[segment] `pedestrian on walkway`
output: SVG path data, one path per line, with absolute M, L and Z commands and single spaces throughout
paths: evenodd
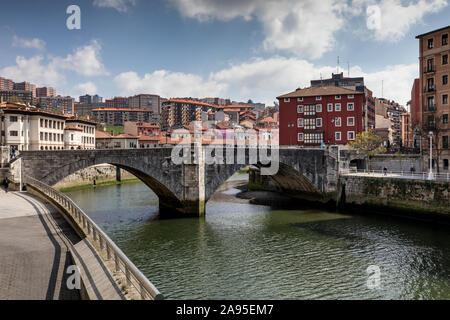
M 4 180 L 3 185 L 4 183 L 5 193 L 8 193 L 9 186 L 10 182 L 8 178 L 6 177 Z
M 387 168 L 383 168 L 385 169 L 383 170 L 384 172 L 385 177 L 387 174 L 387 170 L 388 172 Z

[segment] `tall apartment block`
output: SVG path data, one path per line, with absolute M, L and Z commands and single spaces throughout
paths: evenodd
M 41 87 L 36 89 L 37 95 L 37 97 L 55 97 L 56 95 L 56 91 L 54 88 L 48 87 Z
M 12 80 L 1 77 L 0 78 L 0 91 L 10 91 L 14 89 L 14 82 Z
M 33 104 L 35 103 L 35 99 L 33 96 L 32 91 L 24 90 L 0 90 L 0 100 L 2 100 L 6 102 L 16 97 L 23 101 L 25 103 Z
M 145 94 L 141 94 L 131 97 L 129 97 L 129 106 L 130 108 L 139 109 L 143 109 L 150 110 L 155 114 L 159 115 L 161 112 L 161 99 L 159 95 Z
M 103 103 L 103 98 L 97 95 L 85 95 L 79 97 L 79 102 L 85 104 L 94 104 Z
M 419 35 L 415 38 L 419 40 L 420 79 L 420 96 L 422 121 L 421 126 L 423 141 L 422 147 L 424 152 L 429 149 L 429 145 L 428 132 L 432 132 L 434 144 L 433 161 L 435 169 L 445 172 L 449 171 L 450 152 L 449 145 L 450 128 L 449 123 L 450 106 L 449 102 L 450 90 L 449 80 L 450 70 L 450 65 L 449 61 L 450 49 L 449 39 L 450 31 L 450 26 L 449 26 Z M 428 152 L 428 162 L 429 160 L 429 150 Z
M 14 83 L 14 90 L 26 91 L 30 91 L 32 92 L 32 96 L 35 97 L 37 96 L 37 90 L 36 85 L 32 84 L 28 82 L 22 82 L 20 83 Z
M 93 116 L 99 121 L 108 125 L 117 126 L 124 126 L 124 123 L 128 121 L 135 122 L 149 122 L 151 118 L 152 111 L 148 110 L 137 109 L 125 108 L 99 108 L 92 110 Z
M 209 112 L 213 112 L 217 110 L 218 106 L 203 102 L 199 101 L 179 99 L 171 99 L 163 102 L 161 110 L 161 121 L 163 129 L 190 125 L 192 121 L 203 121 L 207 119 L 207 115 Z
M 65 97 L 61 96 L 51 97 L 50 95 L 46 97 L 38 97 L 35 102 L 43 109 L 49 111 L 57 111 L 64 114 L 71 115 L 75 115 L 74 108 L 74 98 L 69 96 Z

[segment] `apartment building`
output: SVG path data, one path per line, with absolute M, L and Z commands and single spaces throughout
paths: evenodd
M 415 38 L 419 40 L 420 82 L 421 121 L 422 145 L 422 149 L 426 154 L 429 147 L 429 142 L 428 135 L 430 131 L 433 135 L 433 142 L 434 146 L 433 159 L 433 166 L 437 171 L 449 172 L 450 150 L 449 146 L 450 128 L 449 122 L 450 106 L 449 102 L 450 90 L 449 78 L 450 72 L 450 65 L 449 61 L 450 49 L 449 39 L 450 31 L 450 26 L 449 26 L 419 35 Z M 430 155 L 428 151 L 428 161 Z
M 0 78 L 0 91 L 12 91 L 14 88 L 14 82 L 12 80 L 1 77 Z
M 46 112 L 36 108 L 15 104 L 6 104 L 0 108 L 1 120 L 0 126 L 1 130 L 1 138 L 0 145 L 13 146 L 18 150 L 60 150 L 64 149 L 64 128 L 67 117 L 63 115 Z
M 93 117 L 101 123 L 114 126 L 124 126 L 125 122 L 129 121 L 134 122 L 150 122 L 152 115 L 152 111 L 150 110 L 135 109 L 123 108 L 101 108 L 97 109 L 92 110 Z
M 28 82 L 22 82 L 18 83 L 14 83 L 14 90 L 25 91 L 31 91 L 32 93 L 33 98 L 37 96 L 37 90 L 36 85 L 32 84 Z
M 364 81 L 364 77 L 344 77 L 344 73 L 333 74 L 331 78 L 326 79 L 314 80 L 311 81 L 311 87 L 328 86 L 335 86 L 342 87 L 364 93 L 364 108 L 363 112 L 364 118 L 364 130 L 375 129 L 375 100 L 373 97 L 373 92 L 366 87 Z
M 37 97 L 56 97 L 56 91 L 54 88 L 48 87 L 41 87 L 36 89 L 37 95 Z
M 159 124 L 154 123 L 132 122 L 128 121 L 124 123 L 124 133 L 129 134 L 133 136 L 150 136 L 157 137 L 161 136 L 161 128 Z
M 35 100 L 33 96 L 32 91 L 20 90 L 1 90 L 0 93 L 0 100 L 7 101 L 5 102 L 9 101 L 14 100 L 18 98 L 23 102 L 25 103 L 34 104 Z M 18 101 L 13 101 L 16 102 Z
M 74 105 L 74 115 L 77 117 L 90 117 L 94 116 L 92 110 L 97 109 L 105 108 L 105 103 L 90 103 L 92 104 L 86 103 L 79 103 L 75 102 Z
M 392 136 L 392 145 L 395 147 L 400 147 L 403 145 L 402 138 L 402 115 L 408 111 L 402 106 L 394 101 L 382 98 L 375 98 L 375 106 L 376 114 L 383 117 L 391 122 Z M 380 128 L 377 122 L 376 124 L 376 129 Z M 376 117 L 377 121 L 382 118 Z
M 151 110 L 153 113 L 159 115 L 161 112 L 161 100 L 160 96 L 156 95 L 148 94 L 140 94 L 130 97 L 129 98 L 129 106 L 130 108 L 139 109 Z
M 168 128 L 185 126 L 189 126 L 193 121 L 206 121 L 208 118 L 208 113 L 212 112 L 216 112 L 218 110 L 218 106 L 203 102 L 199 101 L 180 99 L 171 99 L 162 103 L 161 114 L 161 123 L 163 129 Z
M 72 118 L 66 120 L 66 126 L 65 130 L 69 132 L 74 135 L 65 141 L 66 145 L 66 149 L 71 149 L 75 145 L 82 149 L 90 150 L 95 148 L 96 143 L 95 138 L 96 123 L 92 121 L 85 120 Z
M 85 95 L 79 97 L 79 102 L 85 104 L 94 104 L 103 103 L 103 98 L 97 95 Z
M 113 108 L 120 109 L 129 108 L 129 99 L 126 97 L 116 97 L 114 98 L 105 100 L 105 104 L 106 108 Z
M 36 104 L 46 111 L 56 111 L 68 115 L 75 115 L 75 111 L 74 109 L 75 101 L 73 97 L 67 96 L 66 97 L 60 96 L 47 96 L 45 97 L 40 97 L 36 98 Z
M 280 145 L 292 145 L 310 147 L 320 147 L 323 143 L 331 145 L 346 144 L 355 140 L 357 134 L 365 131 L 365 95 L 364 91 L 358 91 L 338 86 L 316 86 L 303 89 L 300 88 L 293 92 L 278 97 L 280 109 Z

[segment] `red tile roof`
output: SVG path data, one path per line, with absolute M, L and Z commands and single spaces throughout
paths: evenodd
M 335 86 L 320 86 L 316 87 L 310 87 L 302 89 L 297 89 L 296 91 L 277 97 L 277 99 L 289 98 L 306 97 L 320 96 L 339 95 L 344 95 L 348 94 L 352 95 L 356 95 L 365 94 L 362 92 L 353 90 L 341 87 Z

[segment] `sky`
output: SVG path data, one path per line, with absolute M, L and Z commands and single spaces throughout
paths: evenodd
M 52 0 L 3 1 L 0 17 L 0 76 L 19 82 L 28 81 L 38 85 L 55 87 L 58 94 L 77 97 L 86 94 L 98 94 L 105 98 L 143 93 L 158 94 L 165 98 L 182 97 L 220 97 L 238 101 L 252 100 L 272 105 L 278 96 L 309 85 L 312 79 L 328 78 L 338 71 L 351 76 L 364 76 L 367 87 L 373 91 L 375 96 L 392 99 L 404 105 L 409 101 L 413 80 L 418 77 L 418 44 L 417 35 L 450 25 L 450 0 L 174 0 Z M 77 5 L 80 9 L 81 28 L 69 30 L 66 22 L 73 12 L 67 13 L 69 5 Z

